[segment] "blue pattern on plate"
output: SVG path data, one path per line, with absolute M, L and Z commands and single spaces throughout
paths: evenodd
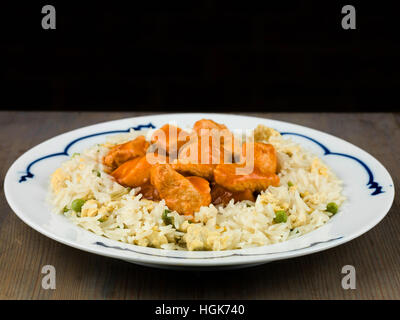
M 19 181 L 20 183 L 26 181 L 28 177 L 29 178 L 33 178 L 34 176 L 35 175 L 30 172 L 31 168 L 34 164 L 38 162 L 52 157 L 61 156 L 69 156 L 68 151 L 72 145 L 79 141 L 89 138 L 101 135 L 119 133 L 124 133 L 128 132 L 132 129 L 136 131 L 140 130 L 144 128 L 153 128 L 154 130 L 155 126 L 151 123 L 146 124 L 148 125 L 137 125 L 139 126 L 129 128 L 125 130 L 117 130 L 98 133 L 85 136 L 82 137 L 74 140 L 68 144 L 65 148 L 63 152 L 55 153 L 44 156 L 35 160 L 28 165 L 25 173 L 21 176 Z
M 331 152 L 326 146 L 314 139 L 304 135 L 296 133 L 288 132 L 281 132 L 281 135 L 293 135 L 302 137 L 307 139 L 313 142 L 322 148 L 324 152 L 324 156 L 331 155 L 341 156 L 344 157 L 349 158 L 356 161 L 357 162 L 365 169 L 367 173 L 369 178 L 367 184 L 368 188 L 371 189 L 376 189 L 370 194 L 373 195 L 377 195 L 381 193 L 385 193 L 382 191 L 382 187 L 378 183 L 374 181 L 374 177 L 372 172 L 368 166 L 361 160 L 353 156 L 347 154 L 341 153 Z
M 34 176 L 31 171 L 32 166 L 38 162 L 52 157 L 61 156 L 69 156 L 68 151 L 72 145 L 79 141 L 96 136 L 109 134 L 129 132 L 132 129 L 136 131 L 145 128 L 156 128 L 151 122 L 145 125 L 140 125 L 123 130 L 118 130 L 102 132 L 89 135 L 76 139 L 69 143 L 65 148 L 63 152 L 55 153 L 47 155 L 37 159 L 32 162 L 27 166 L 26 171 L 20 178 L 19 183 L 23 182 L 27 180 L 27 178 L 33 178 Z M 367 183 L 368 189 L 375 189 L 370 195 L 374 196 L 384 192 L 381 187 L 378 183 L 374 181 L 374 176 L 372 172 L 368 166 L 361 160 L 351 155 L 346 154 L 342 153 L 331 152 L 326 146 L 314 139 L 304 135 L 296 133 L 290 132 L 282 132 L 281 135 L 293 135 L 305 138 L 321 147 L 324 152 L 324 156 L 332 155 L 345 157 L 353 160 L 359 163 L 366 171 L 368 175 L 369 179 Z
M 110 249 L 115 249 L 119 250 L 132 252 L 138 254 L 167 258 L 184 259 L 217 259 L 236 256 L 259 256 L 275 254 L 275 253 L 292 252 L 296 251 L 315 246 L 321 244 L 331 242 L 342 239 L 343 236 L 338 237 L 322 241 L 313 242 L 303 247 L 294 249 L 279 251 L 280 252 L 262 253 L 233 253 L 225 255 L 212 257 L 201 257 L 167 256 L 163 254 L 146 253 L 134 250 L 133 249 L 119 246 L 115 246 L 107 245 L 103 242 L 97 241 L 92 244 Z
M 146 128 L 156 128 L 151 122 L 146 125 L 141 125 L 123 130 L 118 130 L 102 132 L 89 135 L 76 139 L 69 143 L 62 152 L 55 153 L 44 156 L 33 161 L 27 166 L 26 171 L 20 178 L 19 183 L 27 181 L 27 178 L 33 178 L 34 176 L 31 171 L 32 166 L 38 162 L 52 157 L 61 156 L 69 156 L 68 151 L 72 145 L 79 141 L 96 136 L 109 134 L 122 133 L 128 132 L 132 129 L 137 131 Z M 301 134 L 290 132 L 282 132 L 281 135 L 295 135 L 307 139 L 321 147 L 324 153 L 324 156 L 332 155 L 344 157 L 354 160 L 362 166 L 367 172 L 369 179 L 367 185 L 369 189 L 375 189 L 370 195 L 377 195 L 384 192 L 379 184 L 375 182 L 373 174 L 369 167 L 361 160 L 351 155 L 341 153 L 331 152 L 325 145 L 314 139 Z M 134 252 L 140 254 L 144 254 L 154 256 L 161 256 L 167 258 L 173 258 L 169 256 L 146 253 L 136 251 L 131 249 L 118 246 L 109 246 L 102 242 L 98 241 L 92 244 L 95 245 L 120 250 L 124 250 Z M 207 258 L 208 259 L 223 258 L 231 256 L 245 256 L 264 255 L 269 253 L 253 253 L 249 254 L 241 253 L 233 253 L 226 256 Z M 311 243 L 305 247 L 311 247 L 323 243 L 335 241 L 341 239 L 342 236 L 330 239 L 329 240 Z M 305 248 L 299 248 L 301 249 L 287 250 L 289 252 L 299 250 Z M 186 257 L 173 257 L 178 258 L 186 259 Z

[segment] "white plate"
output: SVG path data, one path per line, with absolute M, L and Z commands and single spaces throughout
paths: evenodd
M 166 114 L 125 119 L 97 124 L 72 131 L 55 137 L 34 147 L 16 160 L 7 172 L 4 185 L 7 201 L 16 214 L 26 223 L 39 232 L 55 240 L 70 246 L 93 253 L 125 260 L 133 263 L 168 268 L 228 268 L 242 267 L 305 255 L 324 250 L 339 245 L 355 238 L 368 231 L 382 220 L 391 207 L 394 197 L 394 188 L 392 179 L 386 169 L 373 157 L 359 148 L 345 141 L 325 133 L 290 123 L 259 118 L 221 114 Z M 201 118 L 209 118 L 225 124 L 231 129 L 253 129 L 259 124 L 264 124 L 273 128 L 288 136 L 321 157 L 344 182 L 344 194 L 347 198 L 346 202 L 342 205 L 339 212 L 322 227 L 298 238 L 281 243 L 257 248 L 213 252 L 207 251 L 194 252 L 165 250 L 126 244 L 98 236 L 75 225 L 62 215 L 52 214 L 51 209 L 45 201 L 50 175 L 70 155 L 102 141 L 110 135 L 129 131 L 129 128 L 141 129 L 151 127 L 159 127 L 173 120 L 181 127 L 189 126 Z

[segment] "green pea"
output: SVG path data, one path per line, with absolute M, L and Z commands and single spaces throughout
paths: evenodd
M 294 185 L 290 180 L 288 183 L 288 187 L 290 187 L 294 186 Z
M 64 213 L 69 211 L 69 210 L 66 205 L 63 209 L 63 211 Z
M 167 216 L 169 215 L 167 214 L 171 212 L 171 211 L 167 209 L 165 209 L 162 215 L 162 219 L 165 224 L 167 225 L 175 223 L 174 222 L 174 218 L 172 217 Z
M 103 218 L 99 218 L 98 221 L 101 222 L 101 223 L 106 221 L 108 219 L 105 217 L 101 217 Z
M 71 205 L 71 209 L 75 211 L 76 212 L 81 212 L 81 209 L 85 202 L 85 200 L 81 199 L 76 199 L 72 201 Z
M 327 204 L 326 211 L 333 213 L 331 214 L 336 214 L 338 211 L 338 205 L 336 203 L 332 202 L 331 202 Z
M 282 210 L 278 211 L 276 211 L 275 214 L 274 222 L 277 223 L 287 222 L 287 216 L 286 211 Z
M 93 173 L 97 175 L 97 177 L 101 177 L 101 173 L 97 170 L 94 170 L 93 168 L 92 173 Z
M 76 155 L 80 155 L 80 153 L 74 153 L 73 152 L 72 157 L 78 156 Z

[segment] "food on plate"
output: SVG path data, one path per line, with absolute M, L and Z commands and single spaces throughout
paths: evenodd
M 142 156 L 146 155 L 147 148 L 149 147 L 149 142 L 146 141 L 144 136 L 139 136 L 132 140 L 122 144 L 119 144 L 112 148 L 107 154 L 104 159 L 104 164 L 109 167 L 115 168 L 127 161 Z
M 322 160 L 289 139 L 284 138 L 274 129 L 260 125 L 250 134 L 240 134 L 210 119 L 200 119 L 190 128 L 181 128 L 172 124 L 166 124 L 155 130 L 133 131 L 108 137 L 104 142 L 74 155 L 51 175 L 49 198 L 56 211 L 65 215 L 78 225 L 96 234 L 127 243 L 164 249 L 179 250 L 221 250 L 238 249 L 272 244 L 300 236 L 321 226 L 337 213 L 345 198 L 342 194 L 342 183 Z
M 224 163 L 225 150 L 224 150 L 218 139 L 217 142 L 210 136 L 199 135 L 197 139 L 194 139 L 180 148 L 178 157 L 172 164 L 173 169 L 180 173 L 187 175 L 192 175 L 201 177 L 211 181 L 213 180 L 214 170 L 217 164 Z M 232 158 L 228 156 L 226 158 L 230 160 Z
M 220 185 L 231 191 L 235 192 L 239 192 L 249 190 L 254 192 L 266 190 L 270 186 L 279 186 L 279 176 L 274 173 L 270 174 L 262 174 L 256 166 L 250 174 L 237 174 L 236 170 L 240 168 L 244 168 L 244 165 L 232 164 L 220 164 L 215 168 L 214 173 L 215 182 Z
M 118 168 L 114 170 L 111 174 L 115 179 L 119 183 L 124 186 L 133 188 L 141 186 L 147 184 L 150 180 L 150 173 L 153 166 L 149 161 L 149 158 L 154 163 L 165 163 L 167 160 L 167 158 L 159 155 L 149 154 L 146 156 L 141 156 L 123 163 Z
M 208 181 L 202 178 L 194 176 L 189 177 L 185 177 L 174 170 L 172 168 L 169 164 L 157 164 L 151 170 L 151 183 L 159 193 L 160 198 L 164 200 L 169 209 L 173 210 L 181 214 L 190 215 L 200 210 L 202 206 L 208 206 L 211 202 L 211 198 L 210 189 Z
M 154 132 L 151 138 L 151 143 L 162 150 L 165 150 L 167 154 L 168 154 L 172 157 L 176 157 L 176 155 L 179 150 L 184 144 L 190 140 L 190 134 L 178 127 L 171 125 L 167 124 L 162 127 Z

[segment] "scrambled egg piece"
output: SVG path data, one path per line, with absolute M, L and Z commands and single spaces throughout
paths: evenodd
M 95 200 L 87 200 L 82 207 L 81 212 L 81 217 L 93 217 L 97 215 L 99 210 L 98 207 L 98 202 Z
M 264 125 L 258 125 L 256 129 L 254 131 L 254 138 L 256 142 L 261 141 L 268 141 L 270 137 L 275 136 L 280 136 L 280 133 L 277 131 Z
M 270 193 L 265 193 L 260 195 L 259 196 L 257 200 L 257 201 L 263 204 L 270 204 L 272 207 L 274 211 L 287 210 L 289 207 L 289 203 L 281 201 L 272 194 Z
M 294 214 L 289 215 L 288 219 L 289 219 L 290 222 L 292 227 L 299 227 L 303 225 L 307 222 L 307 217 L 305 213 L 306 212 L 300 212 L 300 213 L 296 215 Z
M 99 145 L 106 148 L 110 148 L 109 149 L 115 146 L 116 144 L 108 142 L 107 142 L 103 144 L 101 144 Z
M 288 214 L 288 220 L 292 227 L 298 227 L 304 225 L 307 221 L 307 214 L 310 210 L 310 209 L 300 196 L 298 191 L 295 186 L 289 187 L 290 199 L 285 200 L 277 198 L 272 192 L 267 192 L 260 195 L 257 201 L 263 204 L 270 204 L 275 212 L 283 210 Z M 289 209 L 294 207 L 296 210 Z
M 146 238 L 142 238 L 134 241 L 136 245 L 147 247 L 148 243 L 149 245 L 149 240 Z
M 297 191 L 293 191 L 294 193 L 294 200 L 293 207 L 297 208 L 296 209 L 296 213 L 292 212 L 289 217 L 292 227 L 298 227 L 303 225 L 307 223 L 307 213 L 308 213 L 310 209 L 305 202 L 301 199 L 300 195 Z
M 165 235 L 162 235 L 160 231 L 159 231 L 157 227 L 155 227 L 153 228 L 153 232 L 149 237 L 149 239 L 150 245 L 156 248 L 160 248 L 161 246 L 161 245 L 169 243 L 168 242 L 168 240 Z
M 149 213 L 150 212 L 154 209 L 154 203 L 155 203 L 154 201 L 142 198 L 141 200 L 140 198 L 141 204 L 145 210 L 146 209 Z
M 206 227 L 199 224 L 190 224 L 187 228 L 187 233 L 182 237 L 186 244 L 189 251 L 200 250 L 222 250 L 227 248 L 228 242 L 228 237 L 224 237 L 220 232 L 212 230 Z
M 149 236 L 139 239 L 135 239 L 134 243 L 140 246 L 146 246 L 144 247 L 151 246 L 157 248 L 161 248 L 161 245 L 169 243 L 168 242 L 168 240 L 166 236 L 162 234 L 161 233 L 157 226 L 152 227 L 153 231 Z
M 324 165 L 321 162 L 318 158 L 316 158 L 312 161 L 310 171 L 311 173 L 315 173 L 314 172 L 327 177 L 328 175 L 328 168 Z
M 98 214 L 101 218 L 101 220 L 99 221 L 103 222 L 107 220 L 110 214 L 110 208 L 105 206 L 101 206 L 99 210 L 98 209 Z M 112 212 L 112 209 L 111 210 Z
M 190 225 L 190 224 L 186 219 L 179 227 L 179 231 L 183 232 L 187 232 L 187 230 Z
M 66 180 L 71 181 L 71 177 L 66 173 L 61 169 L 63 168 L 59 168 L 52 174 L 50 183 L 51 183 L 52 190 L 56 193 L 57 193 L 63 188 L 66 186 L 65 183 Z

